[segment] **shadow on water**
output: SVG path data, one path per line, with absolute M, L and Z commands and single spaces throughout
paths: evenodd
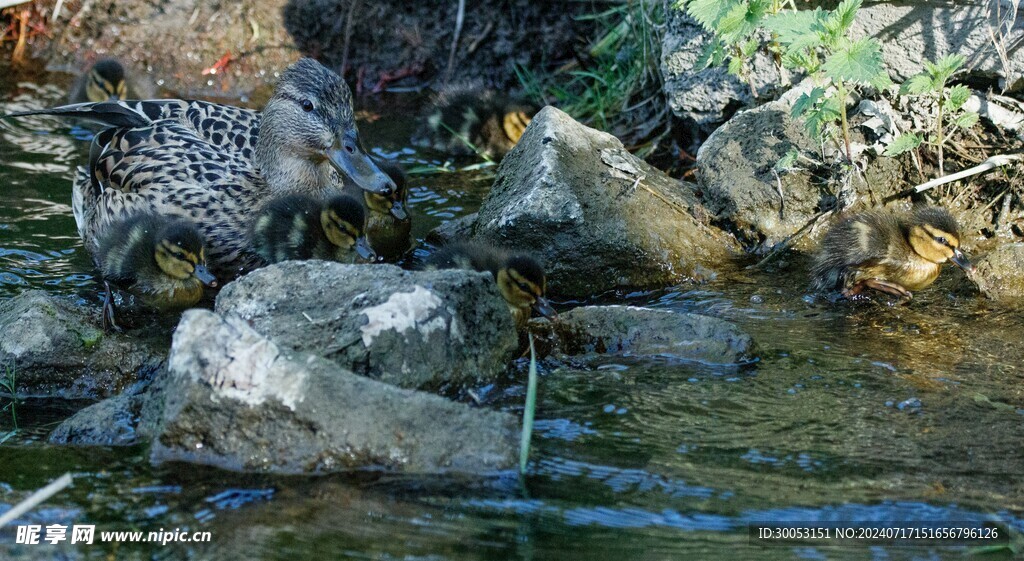
M 149 466 L 146 449 L 70 448 L 46 445 L 47 432 L 83 403 L 29 400 L 18 405 L 20 430 L 0 448 L 1 511 L 65 471 L 77 474 L 74 488 L 23 518 L 21 523 L 97 524 L 97 531 L 211 531 L 210 544 L 99 544 L 91 547 L 39 545 L 34 557 L 14 548 L 11 529 L 0 530 L 0 558 L 48 558 L 57 552 L 71 559 L 216 559 L 309 560 L 326 558 L 541 559 L 699 558 L 914 559 L 962 558 L 964 548 L 804 547 L 754 548 L 747 539 L 746 524 L 767 521 L 973 521 L 993 515 L 1024 532 L 1024 405 L 1022 310 L 1001 308 L 957 288 L 957 271 L 947 270 L 938 285 L 920 294 L 910 306 L 823 304 L 805 298 L 805 264 L 796 258 L 782 272 L 754 275 L 752 284 L 725 281 L 620 296 L 619 301 L 679 311 L 705 313 L 735 321 L 758 341 L 758 363 L 739 370 L 651 360 L 604 358 L 593 371 L 551 366 L 542 373 L 531 475 L 522 481 L 508 473 L 485 478 L 415 478 L 376 473 L 344 474 L 318 478 L 281 478 L 227 473 L 195 466 Z M 0 123 L 0 299 L 30 288 L 93 297 L 92 264 L 78 239 L 70 209 L 70 177 L 88 149 L 75 130 L 46 118 Z M 410 205 L 416 214 L 414 235 L 421 240 L 432 227 L 477 210 L 493 176 L 493 170 L 411 176 Z M 415 107 L 398 104 L 402 111 L 371 106 L 362 113 L 380 116 L 359 125 L 375 154 L 409 166 L 443 164 L 442 158 L 406 148 Z M 0 113 L 62 102 L 60 86 L 19 83 L 0 92 Z M 519 413 L 524 388 L 515 381 L 487 398 L 492 406 Z

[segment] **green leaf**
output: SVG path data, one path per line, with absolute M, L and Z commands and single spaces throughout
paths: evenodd
M 737 4 L 721 17 L 717 24 L 717 32 L 725 42 L 732 44 L 738 43 L 756 31 L 758 25 L 764 16 L 766 8 L 762 0 L 754 0 L 750 2 L 742 2 Z
M 721 41 L 715 38 L 706 45 L 701 55 L 695 63 L 694 68 L 699 70 L 713 66 L 720 66 L 725 56 L 724 48 Z
M 826 75 L 836 82 L 846 82 L 871 85 L 878 88 L 887 86 L 890 81 L 886 72 L 879 43 L 871 38 L 863 38 L 856 41 L 848 42 L 830 56 L 823 65 L 823 69 Z
M 740 50 L 743 56 L 747 58 L 751 57 L 756 53 L 760 46 L 760 41 L 755 38 L 751 38 L 740 46 Z
M 943 103 L 944 109 L 951 112 L 956 110 L 962 107 L 970 97 L 971 93 L 970 89 L 963 85 L 957 85 L 948 89 L 948 96 Z
M 718 23 L 726 13 L 733 9 L 734 6 L 743 3 L 738 0 L 691 0 L 688 5 L 687 9 L 687 13 L 697 21 L 702 26 L 707 30 L 713 33 L 718 33 Z
M 736 56 L 730 58 L 727 69 L 728 73 L 735 76 L 742 76 L 743 72 L 744 64 L 743 58 Z
M 815 86 L 810 92 L 804 93 L 794 102 L 791 112 L 791 116 L 798 117 L 806 113 L 816 105 L 823 97 L 825 93 L 824 89 Z
M 827 125 L 833 124 L 840 119 L 841 106 L 836 96 L 823 98 L 809 110 L 804 115 L 806 129 L 810 135 L 815 137 L 820 136 Z
M 774 167 L 775 170 L 780 172 L 793 169 L 798 159 L 800 154 L 798 149 L 792 148 L 781 158 L 776 163 Z
M 527 387 L 520 446 L 520 474 L 525 474 L 528 461 L 535 415 L 536 405 L 538 376 L 537 375 L 537 365 L 536 356 L 532 334 L 529 334 L 530 362 L 528 376 Z
M 785 11 L 764 19 L 763 25 L 767 30 L 775 34 L 778 42 L 790 51 L 798 51 L 818 47 L 821 43 L 821 35 L 819 31 L 819 22 L 825 17 L 825 13 L 819 7 L 814 10 L 804 10 L 795 12 Z
M 926 62 L 926 67 L 933 76 L 937 83 L 944 83 L 962 66 L 966 59 L 963 55 L 953 54 L 942 58 L 933 64 Z
M 855 19 L 856 13 L 862 4 L 862 0 L 843 0 L 831 14 L 830 20 L 834 23 L 838 31 L 845 33 L 852 24 Z
M 935 91 L 936 89 L 931 76 L 927 73 L 920 73 L 912 77 L 901 85 L 900 92 L 903 95 L 920 95 L 926 93 Z
M 957 117 L 953 122 L 954 126 L 963 129 L 969 129 L 979 122 L 979 114 L 972 112 L 964 112 Z
M 894 157 L 916 148 L 923 142 L 923 136 L 915 133 L 905 133 L 896 138 L 894 141 L 887 146 L 884 152 L 884 156 Z

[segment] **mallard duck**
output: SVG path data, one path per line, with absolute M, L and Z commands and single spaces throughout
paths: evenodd
M 134 293 L 147 305 L 162 310 L 182 309 L 195 305 L 203 296 L 205 287 L 217 287 L 217 280 L 207 269 L 203 237 L 192 223 L 184 219 L 163 217 L 152 213 L 140 213 L 110 223 L 100 235 L 93 256 L 97 267 L 100 271 L 106 288 L 104 303 L 104 328 L 108 324 L 116 329 L 110 283 Z
M 350 181 L 346 182 L 345 192 L 353 196 L 361 196 L 367 213 L 366 228 L 366 236 L 370 245 L 380 259 L 390 262 L 398 261 L 411 247 L 411 232 L 412 222 L 407 204 L 408 198 L 408 188 L 406 175 L 398 164 L 388 161 L 379 161 L 376 165 L 394 181 L 396 188 L 390 195 L 382 195 L 361 190 Z
M 117 59 L 107 58 L 97 61 L 74 82 L 69 98 L 70 103 L 74 104 L 90 102 L 117 101 L 127 99 L 128 91 L 125 69 Z
M 925 288 L 937 278 L 944 263 L 950 261 L 968 272 L 973 268 L 960 246 L 960 233 L 956 220 L 946 209 L 932 206 L 919 206 L 906 215 L 882 209 L 855 213 L 840 220 L 825 235 L 813 266 L 813 287 L 822 291 L 840 290 L 845 297 L 855 297 L 870 288 L 908 300 L 912 298 L 912 292 Z
M 94 137 L 88 166 L 78 168 L 73 185 L 72 205 L 79 232 L 87 246 L 95 245 L 98 232 L 122 215 L 145 211 L 191 219 L 205 238 L 211 271 L 225 281 L 260 265 L 262 261 L 251 249 L 249 237 L 252 212 L 273 196 L 299 191 L 319 196 L 342 189 L 341 176 L 346 176 L 363 190 L 389 195 L 396 189 L 392 180 L 381 172 L 360 146 L 349 90 L 341 78 L 312 59 L 301 59 L 283 72 L 274 93 L 262 112 L 200 101 L 158 100 L 88 103 L 14 114 L 19 115 L 44 114 L 92 120 L 111 126 Z
M 270 201 L 256 219 L 252 233 L 252 241 L 255 252 L 270 264 L 293 259 L 316 259 L 337 261 L 347 263 L 354 262 L 357 257 L 366 260 L 373 260 L 376 256 L 363 236 L 364 212 L 361 202 L 346 195 L 333 195 L 324 202 L 306 194 L 289 194 Z
M 546 292 L 546 277 L 543 269 L 536 259 L 528 255 L 510 253 L 500 248 L 484 243 L 461 242 L 448 245 L 440 249 L 429 257 L 426 263 L 428 269 L 465 269 L 491 273 L 497 284 L 500 293 L 506 301 L 513 316 L 518 329 L 524 328 L 532 310 L 545 317 L 553 317 L 557 314 L 545 296 Z
M 469 85 L 456 85 L 440 92 L 434 102 L 434 108 L 414 138 L 415 144 L 447 153 L 459 155 L 471 155 L 475 153 L 490 158 L 501 158 L 516 145 L 538 108 L 529 102 L 503 96 L 493 91 Z

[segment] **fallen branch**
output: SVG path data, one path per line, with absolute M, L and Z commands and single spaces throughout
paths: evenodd
M 0 528 L 14 520 L 67 487 L 72 484 L 72 477 L 70 473 L 66 473 L 40 490 L 38 490 L 6 512 L 0 518 Z
M 938 186 L 983 173 L 999 167 L 1007 165 L 1015 161 L 1021 160 L 1024 154 L 1005 154 L 993 156 L 976 166 L 951 174 L 940 177 L 919 185 L 910 190 L 914 193 L 920 193 Z

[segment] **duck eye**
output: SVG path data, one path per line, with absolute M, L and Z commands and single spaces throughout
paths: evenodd
M 948 240 L 944 237 L 941 236 L 936 238 L 936 241 L 941 244 L 945 245 L 949 245 Z
M 314 108 L 314 107 L 313 103 L 309 100 L 307 99 L 303 99 L 300 103 L 300 104 L 302 108 L 305 112 L 312 112 Z

